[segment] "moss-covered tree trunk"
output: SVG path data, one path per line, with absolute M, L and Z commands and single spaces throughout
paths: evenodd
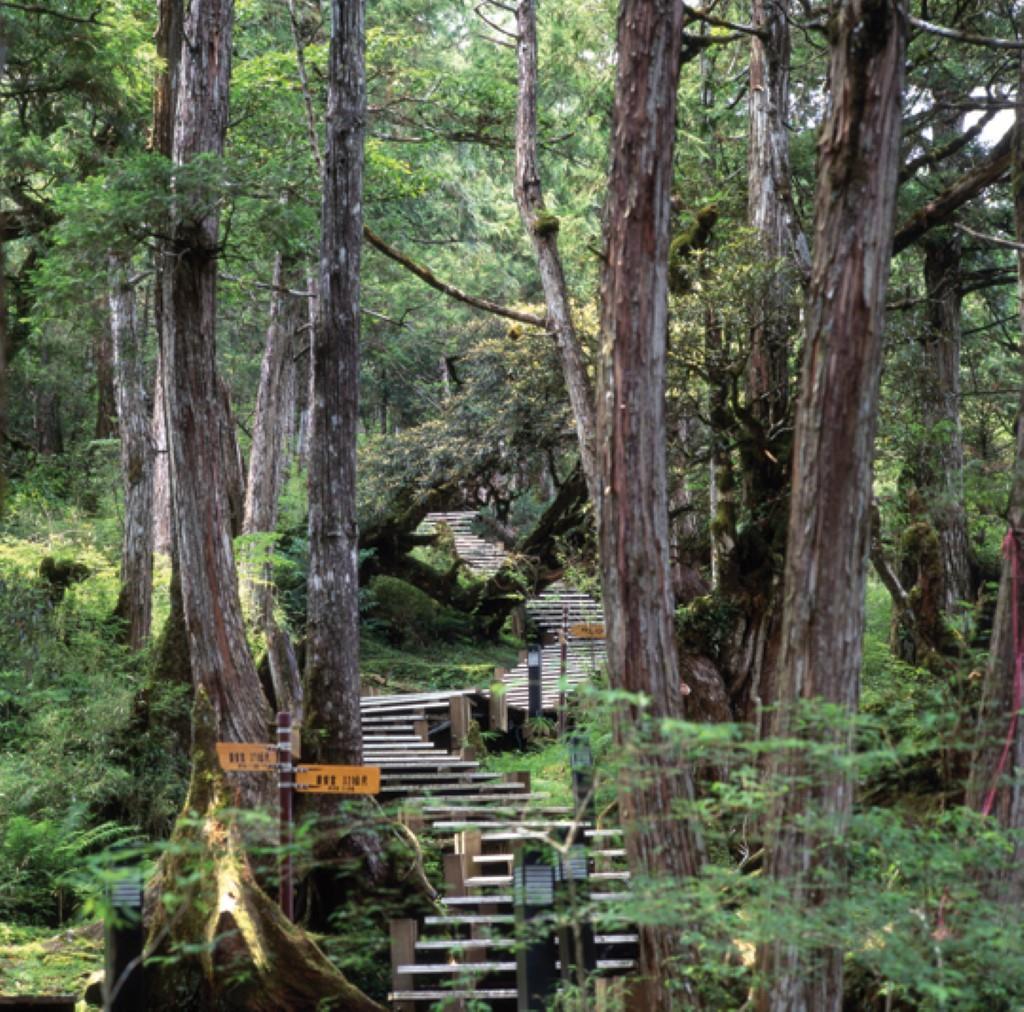
M 547 325 L 557 345 L 575 421 L 581 463 L 591 498 L 596 502 L 599 490 L 594 442 L 595 432 L 593 392 L 575 325 L 558 244 L 559 221 L 545 207 L 537 153 L 537 93 L 538 71 L 535 0 L 519 0 L 516 10 L 518 72 L 518 102 L 517 106 L 515 195 L 521 218 L 535 251 L 547 309 Z
M 192 773 L 188 796 L 156 878 L 150 885 L 151 908 L 146 952 L 161 958 L 147 967 L 147 1012 L 178 1012 L 184 1008 L 214 1012 L 279 1012 L 321 1009 L 342 1012 L 381 1012 L 381 1007 L 348 982 L 300 927 L 291 924 L 255 881 L 237 824 L 225 810 L 233 802 L 233 792 L 217 763 L 215 748 L 219 723 L 205 691 L 199 690 L 193 716 L 194 739 Z

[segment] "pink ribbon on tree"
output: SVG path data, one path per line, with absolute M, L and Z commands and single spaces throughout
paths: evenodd
M 1011 621 L 1014 655 L 1014 675 L 1012 711 L 1004 745 L 992 779 L 992 783 L 983 801 L 980 812 L 986 816 L 992 813 L 1000 779 L 1005 771 L 1016 733 L 1018 718 L 1024 699 L 1024 646 L 1021 641 L 1019 615 L 1020 553 L 1015 532 L 1012 528 L 1007 532 L 1002 545 L 1004 556 L 1009 560 L 1011 569 Z

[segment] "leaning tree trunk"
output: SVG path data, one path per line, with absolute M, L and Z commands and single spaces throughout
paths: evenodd
M 153 560 L 152 531 L 153 452 L 148 411 L 146 407 L 145 375 L 141 339 L 136 318 L 135 292 L 128 275 L 130 264 L 122 255 L 111 254 L 109 258 L 109 300 L 122 476 L 124 491 L 124 520 L 121 563 L 121 590 L 115 614 L 125 623 L 125 638 L 131 649 L 140 649 L 150 636 Z
M 320 760 L 359 763 L 362 756 L 358 624 L 358 538 L 355 502 L 359 348 L 360 279 L 362 220 L 363 150 L 366 112 L 364 0 L 332 0 L 332 31 L 330 44 L 326 146 L 324 162 L 320 272 L 320 318 L 312 339 L 312 429 L 309 450 L 309 552 L 306 700 L 305 726 L 321 735 L 315 748 Z
M 215 340 L 218 219 L 205 198 L 197 200 L 179 193 L 173 205 L 169 264 L 165 261 L 163 362 L 176 545 L 180 566 L 182 594 L 193 671 L 214 705 L 223 741 L 265 742 L 268 731 L 269 712 L 247 643 L 237 586 L 231 539 L 231 520 L 223 444 L 227 424 L 223 391 L 217 374 Z M 231 0 L 193 0 L 185 16 L 172 157 L 175 166 L 184 166 L 200 155 L 222 155 L 227 119 L 233 10 Z
M 556 342 L 575 420 L 581 463 L 592 502 L 597 502 L 599 490 L 594 442 L 595 432 L 593 393 L 575 326 L 558 243 L 559 219 L 546 210 L 540 178 L 537 154 L 537 41 L 535 0 L 519 0 L 516 12 L 518 69 L 518 99 L 516 125 L 516 165 L 514 190 L 520 215 L 534 248 L 547 308 L 547 325 Z
M 1018 905 L 1024 897 L 1024 849 L 1019 831 L 1024 827 L 1024 790 L 1018 772 L 1024 765 L 1024 722 L 1018 717 L 1024 702 L 1024 589 L 1021 582 L 1024 575 L 1024 361 L 1018 360 L 1017 369 L 1021 390 L 1017 416 L 1014 479 L 1011 490 L 1003 561 L 988 661 L 984 677 L 976 745 L 968 791 L 968 804 L 994 816 L 1003 828 L 1016 831 L 1012 857 L 991 873 L 991 892 L 1002 901 Z M 1017 243 L 1024 244 L 1024 114 L 1018 105 L 1013 157 L 1012 179 Z M 1024 335 L 1024 245 L 1018 246 L 1017 263 L 1021 331 Z M 1019 55 L 1018 93 L 1024 86 L 1024 53 Z
M 692 823 L 672 812 L 675 805 L 693 796 L 692 778 L 675 749 L 658 735 L 659 720 L 682 713 L 680 681 L 676 652 L 669 546 L 664 417 L 668 252 L 676 103 L 684 6 L 674 0 L 623 0 L 618 21 L 618 62 L 612 130 L 611 163 L 605 222 L 605 260 L 601 291 L 602 352 L 597 409 L 597 443 L 600 469 L 599 540 L 611 681 L 614 688 L 646 694 L 651 702 L 646 714 L 633 707 L 616 721 L 616 735 L 623 746 L 637 749 L 637 775 L 620 786 L 620 805 L 630 863 L 636 873 L 678 879 L 696 874 L 702 862 L 702 843 Z M 680 944 L 679 931 L 648 924 L 641 928 L 640 970 L 643 979 L 639 1008 L 671 1008 L 669 980 L 674 959 L 694 956 Z
M 781 738 L 792 735 L 799 703 L 815 700 L 854 714 L 858 703 L 870 513 L 873 444 L 876 422 L 885 298 L 888 279 L 899 155 L 906 26 L 906 13 L 896 0 L 843 0 L 833 9 L 829 107 L 820 137 L 815 222 L 815 247 L 806 314 L 806 343 L 795 429 L 782 640 L 778 671 L 779 712 L 773 729 Z M 797 750 L 780 757 L 771 772 L 789 779 L 769 823 L 767 872 L 790 902 L 811 910 L 833 896 L 845 873 L 836 845 L 849 820 L 853 785 L 838 764 L 814 767 L 810 753 Z M 842 1008 L 843 951 L 824 947 L 817 937 L 786 937 L 763 944 L 757 956 L 767 981 L 756 998 L 762 1012 L 823 1012 Z M 851 748 L 849 730 L 831 725 L 819 733 L 841 751 Z

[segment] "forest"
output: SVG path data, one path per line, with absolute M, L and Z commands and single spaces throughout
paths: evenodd
M 356 0 L 0 0 L 0 1006 L 106 1012 L 370 1010 L 1014 1010 L 1024 1004 L 1024 454 L 1024 6 L 1014 0 Z

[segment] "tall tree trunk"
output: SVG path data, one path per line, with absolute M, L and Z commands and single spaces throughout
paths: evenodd
M 8 441 L 7 388 L 7 373 L 9 357 L 9 336 L 7 302 L 6 269 L 6 248 L 4 243 L 0 241 L 0 517 L 4 512 L 6 498 L 7 476 Z
M 288 466 L 290 447 L 286 438 L 291 426 L 289 419 L 294 413 L 294 340 L 299 314 L 304 311 L 303 301 L 287 292 L 288 274 L 282 255 L 278 254 L 275 259 L 271 305 L 254 416 L 244 511 L 243 534 L 273 531 L 277 521 L 279 496 Z
M 574 417 L 582 466 L 592 501 L 597 503 L 599 490 L 594 442 L 595 432 L 593 391 L 587 374 L 580 343 L 574 324 L 568 289 L 558 248 L 559 220 L 546 210 L 541 183 L 537 153 L 537 41 L 535 0 L 519 0 L 516 12 L 518 71 L 518 99 L 516 125 L 516 167 L 514 191 L 521 218 L 534 248 L 547 308 L 547 326 L 557 344 Z
M 166 405 L 163 360 L 166 328 L 164 300 L 165 290 L 165 265 L 171 261 L 164 251 L 164 240 L 159 240 L 155 258 L 154 317 L 157 335 L 158 350 L 152 426 L 155 455 L 153 502 L 153 539 L 154 551 L 172 555 L 172 569 L 178 568 L 176 553 L 172 552 L 172 500 L 170 482 L 170 465 L 166 429 Z M 156 75 L 150 147 L 168 158 L 172 157 L 174 115 L 178 86 L 180 56 L 182 45 L 184 6 L 182 0 L 158 0 L 158 25 L 155 39 L 157 55 L 162 64 Z M 171 622 L 176 612 L 172 607 Z M 172 585 L 181 582 L 172 578 Z
M 749 68 L 748 221 L 755 234 L 766 276 L 758 298 L 750 305 L 749 352 L 745 381 L 746 412 L 739 419 L 744 525 L 738 539 L 733 506 L 733 542 L 728 560 L 721 567 L 721 592 L 734 608 L 736 620 L 720 655 L 720 665 L 734 718 L 757 725 L 763 733 L 762 714 L 774 701 L 774 672 L 781 628 L 782 576 L 788 503 L 788 446 L 791 427 L 789 361 L 796 320 L 793 298 L 797 276 L 808 269 L 806 243 L 798 226 L 792 201 L 788 130 L 790 43 L 786 0 L 752 0 L 752 25 L 764 34 L 752 37 Z
M 165 262 L 163 371 L 165 386 L 174 521 L 184 609 L 193 671 L 209 696 L 218 719 L 222 741 L 260 742 L 266 739 L 269 712 L 248 647 L 238 593 L 231 540 L 231 515 L 223 443 L 228 427 L 224 395 L 216 370 L 215 339 L 218 218 L 205 200 L 195 201 L 179 193 L 172 210 L 170 263 Z M 233 11 L 231 0 L 193 0 L 185 15 L 174 128 L 173 163 L 184 166 L 200 155 L 222 155 L 227 121 Z
M 279 498 L 287 472 L 294 422 L 296 388 L 294 342 L 298 321 L 305 312 L 304 301 L 288 292 L 288 275 L 282 255 L 275 257 L 272 300 L 254 418 L 242 534 L 270 533 L 277 524 Z M 297 723 L 302 718 L 302 686 L 295 655 L 286 631 L 278 627 L 273 614 L 274 595 L 269 548 L 258 544 L 247 546 L 243 564 L 243 598 L 250 615 L 265 635 L 276 709 L 289 709 Z
M 109 300 L 122 476 L 124 491 L 124 522 L 121 563 L 121 590 L 115 614 L 125 622 L 126 641 L 132 649 L 140 649 L 149 638 L 151 619 L 153 555 L 151 518 L 153 477 L 153 451 L 149 418 L 145 401 L 145 374 L 142 353 L 142 336 L 137 325 L 135 292 L 128 276 L 130 264 L 122 255 L 112 254 L 108 257 L 109 279 Z
M 616 734 L 621 744 L 640 748 L 638 776 L 620 787 L 620 807 L 631 866 L 638 872 L 679 879 L 696 873 L 702 862 L 702 843 L 693 825 L 671 813 L 675 803 L 693 796 L 692 778 L 673 748 L 658 736 L 659 720 L 682 713 L 669 554 L 664 412 L 669 224 L 677 90 L 683 22 L 683 5 L 675 0 L 622 0 L 618 24 L 618 61 L 612 129 L 611 166 L 605 215 L 605 261 L 601 290 L 602 353 L 597 408 L 597 443 L 600 469 L 599 540 L 611 681 L 614 688 L 646 693 L 651 703 L 645 716 L 632 708 L 616 722 Z M 647 925 L 641 931 L 642 1008 L 667 1009 L 673 1003 L 668 982 L 672 960 L 682 955 L 678 931 Z
M 1024 653 L 1021 642 L 1024 632 L 1024 589 L 1021 585 L 1024 568 L 1024 357 L 1017 361 L 1017 381 L 1022 385 L 1017 416 L 1014 477 L 1008 509 L 1008 526 L 987 666 L 984 677 L 977 738 L 968 791 L 968 804 L 994 816 L 1003 828 L 1019 831 L 1024 825 L 1024 792 L 1018 772 L 1024 765 L 1024 723 L 1019 716 L 1024 700 Z M 1011 860 L 992 873 L 993 893 L 1004 902 L 1019 904 L 1024 897 L 1024 848 L 1018 831 Z M 1013 157 L 1012 182 L 1017 243 L 1024 244 L 1024 113 L 1018 105 Z M 1017 257 L 1020 328 L 1024 338 L 1024 254 L 1019 247 Z M 1018 94 L 1024 94 L 1024 53 L 1018 55 Z
M 36 387 L 33 398 L 34 406 L 34 421 L 35 444 L 37 452 L 44 455 L 55 455 L 63 453 L 63 432 L 60 419 L 59 398 L 56 385 L 48 384 Z M 50 354 L 49 345 L 43 340 L 40 349 L 40 360 L 43 373 L 47 372 L 50 362 Z
M 237 435 L 237 430 L 232 409 L 230 391 L 223 378 L 218 375 L 217 382 L 221 403 L 220 449 L 223 460 L 223 472 L 230 519 L 230 532 L 233 539 L 243 532 L 246 494 L 246 475 L 244 461 Z
M 114 352 L 111 332 L 105 328 L 100 328 L 93 346 L 97 385 L 97 408 L 94 435 L 94 439 L 110 439 L 117 437 L 118 423 L 117 396 L 115 389 L 115 375 Z
M 752 23 L 764 36 L 752 36 L 749 68 L 748 221 L 757 236 L 759 250 L 769 272 L 763 297 L 752 311 L 746 393 L 752 414 L 767 432 L 789 422 L 789 349 L 796 318 L 791 305 L 793 282 L 797 267 L 806 267 L 807 249 L 795 219 L 792 200 L 787 119 L 789 100 L 790 46 L 787 0 L 752 0 Z
M 332 24 L 329 58 L 327 124 L 323 190 L 320 271 L 320 317 L 312 342 L 312 431 L 309 450 L 309 560 L 306 698 L 306 726 L 324 735 L 318 747 L 320 758 L 359 764 L 362 754 L 358 625 L 358 536 L 355 504 L 363 165 L 366 110 L 364 0 L 331 0 Z
M 927 298 L 926 330 L 921 344 L 924 355 L 921 396 L 922 417 L 929 445 L 925 450 L 929 457 L 921 490 L 929 506 L 930 519 L 938 535 L 942 560 L 941 606 L 948 614 L 957 611 L 960 603 L 970 597 L 970 559 L 963 495 L 963 471 L 964 457 L 960 413 L 960 353 L 961 337 L 960 244 L 956 235 L 924 239 L 924 269 Z
M 773 730 L 783 738 L 792 732 L 798 703 L 814 700 L 854 712 L 858 703 L 870 515 L 872 460 L 881 360 L 881 345 L 899 158 L 906 24 L 905 11 L 895 0 L 843 0 L 833 8 L 829 106 L 820 137 L 815 219 L 815 246 L 806 315 L 806 344 L 795 428 L 782 639 L 778 670 L 779 709 Z M 845 872 L 835 845 L 848 823 L 853 788 L 846 773 L 812 767 L 810 754 L 797 750 L 779 759 L 772 772 L 790 778 L 769 824 L 767 872 L 792 901 L 812 909 L 833 895 Z M 756 1002 L 763 1012 L 823 1012 L 842 1008 L 843 954 L 816 941 L 779 938 L 761 947 L 758 964 L 769 977 Z M 840 749 L 850 748 L 848 728 L 821 732 Z
M 154 457 L 153 493 L 151 525 L 154 551 L 173 556 L 172 549 L 172 502 L 170 482 L 170 468 L 167 438 L 164 372 L 162 364 L 163 352 L 158 348 L 156 379 L 154 393 L 151 426 Z M 158 276 L 154 291 L 154 315 L 156 320 L 159 343 L 164 344 L 160 336 L 163 332 L 162 279 Z

